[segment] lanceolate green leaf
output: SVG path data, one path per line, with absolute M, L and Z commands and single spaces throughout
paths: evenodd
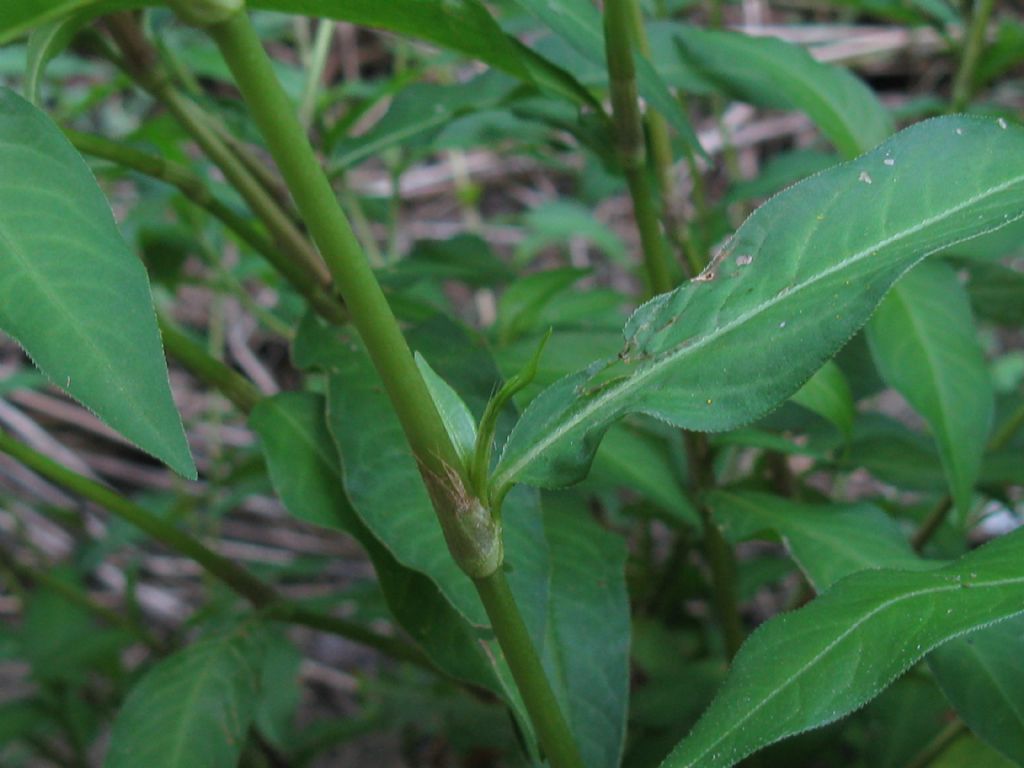
M 928 121 L 907 129 L 864 156 L 828 170 L 786 190 L 756 210 L 698 278 L 643 305 L 625 326 L 626 345 L 619 355 L 555 383 L 533 401 L 511 435 L 495 471 L 493 486 L 498 493 L 516 480 L 548 487 L 569 484 L 584 476 L 598 441 L 609 424 L 628 412 L 642 412 L 691 430 L 715 431 L 734 428 L 764 414 L 794 392 L 863 325 L 894 281 L 925 256 L 948 245 L 997 228 L 1024 215 L 1024 131 L 993 120 L 953 117 Z
M 771 37 L 754 37 L 730 31 L 708 30 L 680 24 L 674 30 L 680 53 L 686 63 L 736 97 L 761 106 L 802 110 L 844 156 L 853 157 L 875 146 L 891 134 L 893 126 L 887 111 L 868 86 L 844 68 L 818 62 L 802 47 Z
M 49 378 L 131 441 L 187 477 L 194 478 L 196 473 L 171 393 L 146 272 L 118 232 L 108 204 L 86 164 L 48 118 L 10 90 L 0 89 L 0 288 L 0 328 L 15 338 Z
M 185 765 L 196 768 L 230 768 L 237 765 L 254 712 L 258 693 L 263 649 L 256 630 L 250 627 L 198 643 L 164 660 L 147 673 L 131 692 L 115 721 L 105 768 L 179 768 Z
M 977 478 L 994 410 L 994 394 L 984 355 L 977 340 L 968 300 L 964 289 L 949 266 L 937 262 L 922 264 L 899 283 L 881 305 L 867 327 L 867 337 L 879 371 L 886 382 L 903 394 L 914 408 L 928 422 L 937 444 L 952 496 L 961 510 L 967 507 Z
M 1024 612 L 1024 574 L 1019 566 L 1024 555 L 1024 530 L 1003 537 L 942 568 L 924 572 L 889 570 L 860 572 L 844 579 L 806 607 L 768 621 L 750 637 L 737 656 L 722 689 L 688 737 L 666 759 L 662 768 L 727 768 L 758 749 L 787 736 L 826 724 L 862 706 L 932 648 L 961 634 Z
M 789 552 L 819 593 L 840 579 L 861 570 L 888 568 L 926 570 L 938 567 L 941 562 L 921 559 L 912 551 L 896 523 L 881 510 L 870 504 L 800 504 L 763 493 L 719 491 L 710 494 L 708 501 L 725 534 L 733 538 L 746 538 L 763 529 L 771 529 L 783 539 Z M 1020 652 L 1024 631 L 1024 618 L 1018 617 L 974 632 L 948 642 L 929 654 L 928 662 L 941 689 L 974 732 L 1020 763 L 1024 763 L 1024 657 Z

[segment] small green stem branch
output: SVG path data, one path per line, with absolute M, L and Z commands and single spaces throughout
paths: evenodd
M 500 526 L 480 504 L 468 495 L 466 471 L 447 433 L 396 320 L 302 128 L 295 116 L 294 108 L 278 82 L 261 42 L 244 11 L 207 28 L 234 76 L 237 85 L 348 308 L 351 319 L 364 342 L 419 465 L 454 558 L 474 580 L 519 688 L 532 694 L 523 697 L 544 749 L 551 757 L 554 768 L 577 768 L 572 736 L 563 718 L 551 715 L 559 710 L 544 671 L 528 638 L 522 632 L 522 619 L 501 573 Z
M 920 552 L 945 521 L 953 505 L 951 496 L 945 495 L 929 513 L 919 527 L 914 533 L 911 540 L 911 546 L 916 552 Z
M 914 757 L 906 764 L 906 768 L 925 768 L 937 759 L 953 742 L 967 731 L 966 725 L 961 719 L 957 719 L 947 725 Z
M 23 565 L 0 547 L 0 569 L 7 569 L 20 587 L 27 590 L 36 585 L 40 585 L 58 594 L 70 603 L 84 608 L 95 615 L 106 624 L 125 630 L 148 647 L 160 651 L 163 643 L 144 627 L 130 618 L 99 603 L 83 590 L 74 584 L 56 577 L 45 571 L 32 569 Z
M 270 194 L 262 182 L 253 175 L 239 156 L 220 136 L 211 119 L 175 87 L 160 64 L 153 48 L 147 41 L 134 17 L 130 13 L 122 12 L 108 16 L 107 24 L 111 34 L 123 53 L 123 62 L 127 72 L 138 84 L 164 105 L 221 171 L 267 228 L 278 244 L 299 268 L 307 272 L 322 285 L 326 286 L 330 279 L 316 251 Z
M 65 135 L 79 151 L 162 181 L 177 188 L 188 202 L 204 210 L 219 220 L 241 240 L 259 254 L 305 297 L 320 315 L 334 323 L 345 323 L 347 316 L 343 306 L 311 273 L 286 257 L 272 241 L 243 217 L 216 198 L 200 177 L 184 166 L 99 136 L 65 129 Z
M 994 434 L 990 441 L 988 450 L 991 452 L 999 451 L 1006 447 L 1018 432 L 1024 425 L 1024 403 L 1021 403 L 1016 409 L 1003 423 Z
M 558 768 L 583 768 L 583 763 L 558 703 L 549 684 L 509 588 L 503 571 L 499 569 L 489 576 L 475 581 L 479 594 L 489 616 L 508 663 L 550 764 Z
M 952 497 L 946 494 L 930 512 L 912 536 L 911 545 L 914 550 L 920 552 L 944 523 L 953 505 Z M 1024 404 L 1021 404 L 1011 415 L 991 438 L 986 448 L 986 453 L 993 453 L 1003 450 L 1017 432 L 1024 424 Z
M 989 21 L 995 4 L 995 0 L 975 0 L 965 43 L 963 47 L 959 66 L 955 76 L 952 93 L 951 112 L 959 112 L 968 106 L 974 91 L 974 79 L 979 59 L 984 48 Z
M 200 380 L 216 388 L 236 406 L 242 413 L 248 414 L 263 398 L 261 392 L 246 378 L 210 354 L 179 330 L 161 315 L 157 318 L 166 350 Z
M 43 477 L 72 492 L 99 505 L 167 547 L 187 557 L 270 617 L 323 630 L 374 648 L 392 656 L 432 668 L 416 648 L 400 640 L 382 635 L 340 618 L 315 613 L 284 599 L 270 586 L 244 568 L 216 553 L 194 538 L 103 485 L 76 473 L 0 431 L 0 452 L 6 453 Z
M 634 24 L 631 0 L 606 0 L 604 15 L 605 44 L 612 106 L 612 120 L 618 157 L 624 172 L 633 204 L 636 223 L 641 239 L 648 290 L 651 295 L 667 292 L 673 287 L 656 207 L 645 168 L 645 142 L 642 118 L 640 114 L 630 31 Z

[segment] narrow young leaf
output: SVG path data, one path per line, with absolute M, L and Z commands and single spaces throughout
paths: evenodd
M 447 382 L 432 369 L 426 359 L 416 352 L 415 361 L 422 375 L 447 432 L 463 462 L 467 463 L 473 454 L 476 440 L 476 420 L 460 396 Z
M 45 24 L 33 30 L 29 37 L 26 53 L 26 68 L 24 86 L 24 95 L 33 104 L 39 104 L 39 90 L 46 67 L 50 60 L 62 52 L 82 27 L 93 18 L 96 12 L 91 7 L 86 10 L 74 13 Z
M 511 434 L 491 482 L 499 490 L 517 481 L 553 488 L 584 477 L 598 441 L 609 424 L 629 412 L 643 412 L 689 430 L 729 430 L 763 415 L 795 391 L 862 326 L 893 283 L 926 255 L 1024 216 L 1024 131 L 995 120 L 952 117 L 927 121 L 907 129 L 864 156 L 828 170 L 786 190 L 756 210 L 698 278 L 641 306 L 625 326 L 626 346 L 619 355 L 555 383 L 533 401 Z
M 951 493 L 959 509 L 967 509 L 980 467 L 994 411 L 994 394 L 984 355 L 978 341 L 965 290 L 949 267 L 938 262 L 922 264 L 905 277 L 883 302 L 867 327 L 867 337 L 879 371 L 886 382 L 904 395 L 913 407 L 929 424 L 937 445 Z
M 260 679 L 262 648 L 257 632 L 250 628 L 236 630 L 225 635 L 199 642 L 165 659 L 148 672 L 130 693 L 115 721 L 105 768 L 181 768 L 231 768 L 237 765 L 255 709 Z
M 0 328 L 14 337 L 51 381 L 86 406 L 125 437 L 187 478 L 195 478 L 196 472 L 172 396 L 145 269 L 120 236 L 108 204 L 86 164 L 48 117 L 8 89 L 0 89 L 0 276 Z
M 696 726 L 663 763 L 661 768 L 727 768 L 756 750 L 785 737 L 832 722 L 866 703 L 931 649 L 962 634 L 1024 612 L 1024 576 L 1019 565 L 1024 554 L 1024 530 L 1003 537 L 941 568 L 924 572 L 889 570 L 859 572 L 842 580 L 803 609 L 768 620 L 744 643 L 719 694 Z

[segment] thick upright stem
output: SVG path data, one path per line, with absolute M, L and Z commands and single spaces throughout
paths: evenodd
M 350 312 L 351 320 L 361 335 L 393 403 L 417 459 L 438 478 L 445 478 L 450 471 L 460 471 L 458 458 L 397 323 L 348 222 L 294 113 L 295 109 L 281 89 L 261 43 L 245 14 L 238 14 L 224 22 L 207 28 L 223 55 L 306 224 Z
M 475 581 L 478 592 L 492 622 L 493 627 L 525 705 L 550 764 L 556 768 L 583 768 L 583 763 L 571 735 L 571 731 L 562 714 L 508 586 L 503 570 L 499 570 L 487 577 Z
M 468 496 L 466 471 L 450 439 L 393 314 L 284 91 L 280 87 L 261 42 L 244 12 L 207 28 L 231 70 L 242 95 L 346 303 L 352 322 L 362 337 L 418 462 L 455 561 L 474 579 L 499 641 L 525 697 L 539 703 L 528 709 L 542 744 L 556 768 L 576 768 L 582 765 L 576 757 L 571 733 L 560 713 L 549 684 L 500 569 L 500 527 L 478 501 Z M 496 545 L 496 558 L 486 548 Z
M 975 0 L 967 36 L 962 52 L 959 66 L 955 77 L 952 94 L 951 111 L 956 112 L 962 111 L 970 102 L 974 88 L 974 78 L 978 62 L 984 47 L 989 20 L 996 0 Z
M 641 240 L 648 288 L 651 295 L 666 292 L 673 287 L 657 212 L 645 167 L 645 142 L 642 118 L 640 113 L 630 30 L 634 24 L 629 0 L 606 0 L 604 21 L 606 54 L 613 112 L 613 123 L 617 153 L 625 174 L 634 207 L 634 213 Z

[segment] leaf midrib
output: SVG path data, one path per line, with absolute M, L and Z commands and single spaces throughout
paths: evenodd
M 650 377 L 678 359 L 686 357 L 709 343 L 769 309 L 779 302 L 800 292 L 812 285 L 867 258 L 881 249 L 892 245 L 992 196 L 1003 192 L 1024 181 L 1024 175 L 1018 175 L 1008 180 L 920 222 L 855 254 L 835 266 L 822 270 L 788 291 L 781 291 L 756 307 L 741 314 L 735 319 L 717 328 L 690 344 L 668 353 L 645 369 L 639 371 L 619 386 L 610 388 L 577 411 L 560 426 L 540 439 L 518 460 L 494 477 L 494 488 L 503 489 L 527 466 L 563 436 L 607 403 L 629 393 Z M 946 243 L 922 255 L 921 259 L 935 251 L 975 237 L 984 232 L 978 232 L 961 239 Z M 985 231 L 998 228 L 1024 217 L 1024 210 L 1016 215 Z
M 851 625 L 800 668 L 729 727 L 719 731 L 716 739 L 707 746 L 689 762 L 677 768 L 693 768 L 700 760 L 784 691 L 792 687 L 824 657 L 863 625 L 883 611 L 902 602 L 923 596 L 945 592 L 958 592 L 962 590 L 962 585 L 959 581 L 955 584 L 947 584 L 906 593 L 882 602 Z M 971 583 L 971 589 L 976 591 L 1013 585 L 1024 584 L 1024 576 L 1016 578 L 1003 579 L 983 584 L 975 582 Z M 1008 614 L 995 621 L 1005 619 L 1017 614 Z M 1017 613 L 1024 613 L 1023 605 Z

